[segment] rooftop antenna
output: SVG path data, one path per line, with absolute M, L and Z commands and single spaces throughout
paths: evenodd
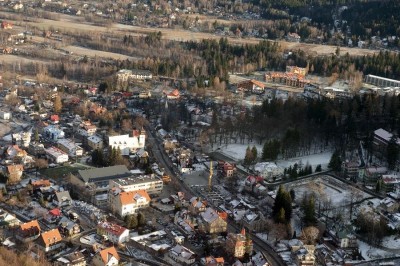
M 210 161 L 210 169 L 208 183 L 208 189 L 210 193 L 212 189 L 212 184 L 213 168 L 213 163 L 214 162 Z

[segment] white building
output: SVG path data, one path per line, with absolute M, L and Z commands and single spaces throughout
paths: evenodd
M 163 188 L 163 183 L 162 179 L 156 176 L 152 175 L 140 175 L 136 176 L 114 179 L 109 181 L 109 189 L 118 188 L 122 191 L 131 192 L 131 191 L 144 190 L 151 195 L 157 195 L 161 193 Z
M 103 139 L 96 135 L 92 135 L 87 138 L 87 142 L 88 146 L 95 150 L 98 149 L 102 149 L 103 147 Z
M 139 134 L 134 134 L 134 136 L 130 138 L 128 134 L 122 135 L 110 136 L 109 139 L 109 146 L 111 146 L 111 148 L 115 148 L 120 150 L 122 155 L 128 155 L 135 150 L 142 148 L 144 148 L 145 144 L 145 135 L 143 132 Z
M 95 266 L 115 266 L 119 265 L 119 262 L 120 258 L 118 253 L 114 246 L 107 248 L 102 250 L 96 254 L 93 258 L 92 264 Z
M 6 120 L 10 120 L 11 118 L 11 112 L 5 111 L 0 111 L 0 119 Z
M 29 145 L 31 141 L 31 137 L 32 133 L 30 129 L 29 131 L 25 132 L 22 131 L 17 133 L 12 134 L 12 139 L 15 143 L 16 145 L 24 147 L 29 147 Z
M 262 163 L 257 163 L 254 167 L 254 171 L 257 173 L 266 180 L 269 181 L 273 181 L 274 178 L 278 178 L 282 176 L 284 173 L 284 169 L 283 169 L 272 162 L 260 162 Z
M 70 139 L 60 139 L 56 142 L 58 143 L 58 148 L 60 149 L 72 157 L 78 156 L 82 156 L 83 154 L 83 149 L 75 143 L 76 142 Z
M 177 245 L 171 249 L 168 254 L 170 258 L 177 262 L 178 263 L 186 265 L 192 265 L 195 261 L 196 256 L 194 252 L 189 249 L 185 247 L 180 245 Z
M 54 141 L 56 141 L 65 137 L 65 135 L 64 131 L 57 126 L 51 125 L 50 125 L 44 128 L 44 136 Z
M 97 227 L 97 234 L 101 236 L 105 236 L 108 240 L 115 244 L 120 244 L 129 241 L 129 231 L 128 229 L 113 223 L 107 222 L 100 222 Z
M 55 147 L 51 147 L 44 150 L 49 159 L 55 163 L 59 164 L 62 163 L 68 162 L 69 159 L 68 154 L 67 154 L 63 151 Z
M 121 217 L 132 214 L 137 213 L 138 210 L 149 206 L 151 200 L 147 192 L 143 190 L 132 191 L 128 192 L 122 191 L 118 188 L 114 188 L 109 191 L 109 200 L 110 208 L 113 212 Z
M 123 82 L 129 81 L 133 79 L 140 80 L 152 79 L 152 74 L 150 71 L 144 70 L 140 70 L 136 69 L 132 70 L 124 69 L 122 69 L 117 72 L 117 77 L 118 81 Z

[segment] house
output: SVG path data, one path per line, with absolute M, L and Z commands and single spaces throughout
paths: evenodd
M 96 135 L 92 135 L 87 137 L 87 143 L 89 147 L 90 147 L 94 150 L 98 149 L 102 149 L 103 147 L 103 139 Z
M 18 183 L 22 180 L 21 179 L 24 170 L 23 165 L 19 164 L 15 164 L 17 165 L 10 165 L 6 166 L 6 170 L 7 182 L 9 184 L 13 184 Z
M 72 203 L 72 199 L 70 195 L 69 191 L 62 191 L 60 192 L 56 192 L 53 199 L 53 203 L 58 207 L 63 207 L 70 206 Z
M 6 154 L 4 155 L 6 155 L 8 159 L 15 159 L 19 160 L 22 158 L 27 156 L 27 152 L 19 147 L 18 145 L 11 145 L 7 147 Z
M 222 172 L 223 176 L 229 178 L 233 176 L 236 172 L 236 168 L 235 164 L 230 164 L 232 163 L 225 162 L 223 165 L 223 170 Z
M 61 233 L 66 236 L 72 236 L 80 233 L 80 225 L 72 221 L 65 217 L 62 217 L 59 223 L 58 230 L 59 228 L 60 233 Z
M 381 208 L 384 212 L 393 213 L 399 212 L 398 211 L 400 204 L 395 200 L 389 197 L 386 197 L 380 201 L 379 208 Z
M 200 261 L 201 265 L 208 266 L 224 266 L 224 264 L 225 262 L 223 257 L 219 257 L 215 258 L 214 256 L 210 256 L 206 257 L 202 257 Z
M 115 266 L 119 265 L 119 262 L 120 258 L 116 249 L 112 245 L 112 247 L 107 248 L 100 251 L 93 257 L 93 261 L 92 262 L 94 266 Z
M 44 137 L 46 137 L 52 140 L 52 141 L 56 141 L 65 137 L 65 134 L 63 130 L 58 127 L 54 125 L 49 125 L 43 129 Z
M 0 228 L 7 229 L 13 228 L 20 225 L 21 224 L 20 220 L 16 218 L 16 216 L 5 211 L 1 209 L 0 210 Z
M 118 149 L 121 151 L 121 155 L 128 155 L 132 152 L 138 149 L 144 148 L 145 146 L 145 138 L 146 136 L 143 130 L 139 134 L 137 131 L 133 131 L 133 136 L 131 137 L 127 134 L 123 135 L 109 136 L 109 146 L 114 149 Z
M 290 42 L 300 42 L 301 38 L 297 33 L 288 33 L 286 37 L 286 40 Z
M 284 169 L 283 168 L 276 165 L 276 163 L 270 162 L 261 162 L 256 164 L 255 164 L 253 169 L 256 173 L 268 182 L 272 182 L 276 180 L 278 178 L 282 177 L 284 173 Z
M 121 217 L 132 214 L 137 213 L 138 210 L 149 206 L 151 200 L 148 194 L 145 190 L 126 191 L 122 191 L 118 188 L 115 187 L 109 191 L 109 201 L 110 207 L 113 212 Z
M 52 251 L 61 248 L 65 246 L 65 244 L 62 240 L 61 234 L 60 233 L 58 229 L 53 229 L 46 232 L 42 232 L 38 240 L 38 246 L 40 247 L 46 252 Z
M 55 266 L 86 266 L 86 260 L 84 255 L 79 251 L 75 251 L 75 252 L 65 255 L 64 255 L 56 260 L 54 263 Z
M 31 130 L 25 132 L 23 131 L 16 133 L 12 134 L 12 139 L 13 143 L 14 143 L 19 146 L 25 147 L 29 147 L 31 141 L 31 137 L 32 133 Z
M 227 224 L 226 219 L 227 217 L 222 214 L 223 215 L 221 215 L 211 207 L 209 207 L 203 212 L 201 212 L 199 216 L 201 221 L 199 223 L 203 224 L 200 226 L 202 231 L 209 234 L 214 234 L 225 233 L 227 230 Z
M 172 100 L 176 100 L 180 98 L 180 94 L 178 90 L 176 89 L 171 92 L 167 93 L 166 94 L 167 99 Z
M 265 231 L 268 224 L 267 221 L 262 212 L 258 211 L 248 211 L 248 212 L 244 214 L 241 220 L 241 225 L 249 230 L 253 232 L 260 232 Z
M 105 236 L 108 240 L 115 244 L 120 244 L 129 241 L 129 230 L 123 227 L 113 223 L 109 222 L 100 222 L 97 226 L 97 234 L 101 236 Z
M 13 27 L 13 23 L 5 21 L 2 21 L 1 26 L 2 29 L 12 29 Z
M 41 229 L 37 220 L 34 220 L 27 222 L 20 225 L 17 231 L 16 236 L 17 239 L 23 242 L 27 242 L 32 241 L 36 239 L 40 236 L 41 232 Z
M 5 120 L 10 120 L 12 115 L 11 116 L 11 112 L 5 111 L 0 111 L 0 119 Z
M 50 121 L 54 124 L 58 124 L 60 120 L 59 116 L 56 114 L 54 114 L 50 116 Z
M 253 250 L 253 244 L 251 238 L 247 237 L 245 229 L 242 229 L 241 233 L 237 234 L 233 233 L 228 234 L 225 247 L 228 254 L 229 254 L 236 258 L 242 258 L 247 254 L 251 254 Z
M 315 246 L 313 245 L 305 245 L 301 247 L 298 246 L 292 247 L 292 253 L 293 251 L 296 255 L 296 264 L 300 266 L 309 266 L 316 265 L 316 258 L 314 254 L 315 250 Z
M 373 145 L 376 150 L 382 154 L 386 154 L 386 148 L 390 141 L 393 136 L 393 134 L 381 128 L 374 131 Z M 400 139 L 397 139 L 396 143 L 398 144 L 396 145 L 400 145 Z
M 60 139 L 57 141 L 58 147 L 58 148 L 72 157 L 82 156 L 83 154 L 83 149 L 75 143 L 75 141 L 71 139 Z
M 55 163 L 59 164 L 63 163 L 68 162 L 69 159 L 68 154 L 61 150 L 53 146 L 46 149 L 45 150 L 46 156 L 47 154 L 48 159 Z
M 246 80 L 241 82 L 237 84 L 237 90 L 240 91 L 247 92 L 251 92 L 255 94 L 260 94 L 264 93 L 265 89 L 265 85 L 261 82 L 256 80 L 251 79 L 253 80 Z
M 189 208 L 188 208 L 190 212 L 194 214 L 198 214 L 205 211 L 207 207 L 207 202 L 204 200 L 203 202 L 200 198 L 196 197 L 192 197 L 189 201 Z
M 171 259 L 175 261 L 181 265 L 193 265 L 196 259 L 196 254 L 192 251 L 189 249 L 185 247 L 180 245 L 176 245 L 170 250 L 168 254 Z
M 33 190 L 40 189 L 38 188 L 45 187 L 50 187 L 51 185 L 51 184 L 49 180 L 39 179 L 41 180 L 32 181 L 31 183 Z

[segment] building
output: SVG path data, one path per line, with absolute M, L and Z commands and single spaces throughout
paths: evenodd
M 6 170 L 7 182 L 8 184 L 12 184 L 19 183 L 23 174 L 24 169 L 22 164 L 16 164 L 14 165 L 10 165 L 6 166 Z
M 180 245 L 176 245 L 170 250 L 168 254 L 171 259 L 175 261 L 181 265 L 193 265 L 196 259 L 196 254 L 189 249 L 185 247 Z
M 31 137 L 32 133 L 30 130 L 26 132 L 20 132 L 12 134 L 12 138 L 13 142 L 14 143 L 19 146 L 25 147 L 29 147 L 31 141 Z
M 38 245 L 46 252 L 52 251 L 61 248 L 65 246 L 65 244 L 62 240 L 62 239 L 61 235 L 58 229 L 53 229 L 46 232 L 42 232 L 38 240 Z
M 107 191 L 109 187 L 109 181 L 115 179 L 129 177 L 132 175 L 129 171 L 125 165 L 117 165 L 115 166 L 106 167 L 100 168 L 94 168 L 83 170 L 79 170 L 77 176 L 81 182 L 85 185 L 95 185 L 98 191 Z
M 399 80 L 395 80 L 368 74 L 370 75 L 366 75 L 365 79 L 365 83 L 374 85 L 380 87 L 400 87 L 400 82 Z
M 288 33 L 286 37 L 286 40 L 290 42 L 300 42 L 301 38 L 297 33 Z
M 96 135 L 90 135 L 92 136 L 88 136 L 87 141 L 88 146 L 92 148 L 94 150 L 99 149 L 103 149 L 103 139 Z
M 237 90 L 240 91 L 247 92 L 251 92 L 256 94 L 260 94 L 264 93 L 265 89 L 265 85 L 261 82 L 256 80 L 251 79 L 253 80 L 249 80 L 243 81 L 237 84 Z
M 292 251 L 295 252 L 296 256 L 296 264 L 299 266 L 311 266 L 316 265 L 316 258 L 314 254 L 315 250 L 315 246 L 313 245 L 305 245 L 301 247 L 297 246 L 292 247 Z
M 70 139 L 60 139 L 57 141 L 58 147 L 58 148 L 66 153 L 70 156 L 73 157 L 82 156 L 83 154 L 83 149 L 75 143 L 76 142 Z
M 227 216 L 226 215 L 224 216 L 225 212 L 221 215 L 211 207 L 209 207 L 203 212 L 201 212 L 199 216 L 201 221 L 201 226 L 199 226 L 201 230 L 202 231 L 209 234 L 214 234 L 225 233 L 227 230 L 227 224 L 226 220 Z
M 69 193 L 69 191 L 61 191 L 55 193 L 54 196 L 52 203 L 56 205 L 58 207 L 66 207 L 71 205 L 72 203 L 72 199 Z
M 94 266 L 115 266 L 119 265 L 119 262 L 120 258 L 116 249 L 114 248 L 116 247 L 110 247 L 100 251 L 93 257 L 93 261 L 92 262 Z
M 43 133 L 44 137 L 48 138 L 53 141 L 58 141 L 56 140 L 61 139 L 65 137 L 65 135 L 64 131 L 57 126 L 53 125 L 49 125 L 43 129 Z
M 246 253 L 251 254 L 253 250 L 253 245 L 252 241 L 249 236 L 246 235 L 246 233 L 245 229 L 242 229 L 241 233 L 237 234 L 233 233 L 229 233 L 227 237 L 226 244 L 225 248 L 226 248 L 227 253 L 239 259 L 244 257 Z
M 376 150 L 382 154 L 386 154 L 386 148 L 390 141 L 393 136 L 393 134 L 381 128 L 374 131 L 373 145 Z M 400 141 L 398 138 L 397 141 L 397 145 L 400 145 Z
M 200 261 L 201 265 L 208 266 L 224 266 L 224 264 L 225 262 L 223 257 L 218 257 L 216 258 L 212 256 L 207 256 L 209 257 L 202 257 Z
M 129 192 L 131 191 L 144 190 L 150 195 L 158 195 L 162 192 L 163 188 L 163 180 L 153 174 L 151 175 L 146 175 L 132 176 L 118 179 L 114 179 L 109 181 L 109 189 L 118 188 L 123 191 Z
M 134 137 L 129 137 L 129 134 L 113 136 L 109 136 L 109 146 L 111 146 L 111 148 L 119 149 L 121 151 L 121 155 L 128 155 L 138 149 L 144 148 L 145 146 L 145 133 L 142 131 L 139 135 L 135 130 L 133 136 Z
M 55 163 L 59 164 L 63 163 L 68 162 L 69 159 L 68 154 L 61 150 L 53 146 L 46 149 L 45 150 L 46 156 L 47 154 L 48 159 Z
M 23 242 L 27 242 L 32 241 L 36 239 L 40 236 L 41 232 L 41 229 L 39 224 L 37 220 L 32 220 L 32 221 L 24 223 L 20 225 L 17 231 L 16 238 L 21 241 Z
M 128 82 L 134 80 L 148 80 L 152 79 L 152 74 L 150 71 L 146 70 L 140 70 L 136 69 L 132 70 L 124 69 L 122 69 L 117 72 L 117 76 L 118 82 Z
M 128 229 L 113 223 L 109 222 L 100 222 L 97 226 L 97 234 L 104 237 L 110 241 L 115 244 L 120 244 L 129 241 L 129 231 Z
M 168 100 L 178 100 L 180 98 L 180 94 L 179 90 L 176 89 L 171 92 L 167 93 L 166 92 L 166 96 Z
M 82 136 L 87 137 L 95 135 L 97 131 L 97 127 L 89 121 L 85 121 L 81 123 L 80 127 L 77 132 Z M 94 109 L 94 107 L 91 108 Z
M 307 75 L 307 68 L 305 68 L 294 66 L 286 66 L 286 72 L 300 75 L 304 76 Z
M 198 214 L 205 211 L 207 207 L 207 202 L 204 200 L 199 199 L 201 198 L 196 197 L 192 197 L 189 201 L 189 206 L 188 210 L 192 213 L 194 214 Z
M 109 195 L 108 199 L 109 201 L 109 205 L 112 211 L 113 212 L 121 217 L 132 214 L 137 213 L 138 210 L 145 208 L 149 206 L 151 200 L 149 196 L 145 190 L 140 190 L 125 192 L 127 191 L 122 191 L 118 188 L 114 188 L 109 191 Z
M 262 232 L 266 230 L 267 228 L 268 223 L 262 212 L 258 211 L 259 212 L 250 211 L 243 215 L 243 216 L 240 222 L 243 227 L 251 231 L 252 232 Z
M 13 27 L 13 23 L 5 21 L 2 21 L 1 26 L 2 29 L 12 29 Z
M 61 233 L 66 236 L 72 236 L 80 233 L 80 225 L 70 220 L 66 217 L 62 217 L 59 223 L 59 224 L 58 228 Z
M 11 118 L 11 112 L 5 111 L 0 111 L 0 119 L 5 120 L 10 120 Z
M 86 266 L 86 260 L 84 255 L 79 251 L 75 251 L 75 252 L 65 255 L 57 259 L 54 263 L 55 266 Z
M 235 164 L 230 164 L 232 163 L 225 162 L 222 167 L 222 172 L 223 176 L 229 178 L 233 176 L 236 172 L 236 168 Z
M 16 218 L 16 216 L 5 211 L 1 209 L 0 210 L 0 228 L 7 228 L 7 229 L 11 228 L 15 228 L 15 227 L 20 225 L 21 224 L 20 220 Z
M 260 162 L 262 163 L 257 163 L 254 167 L 254 171 L 265 180 L 268 182 L 272 182 L 276 180 L 278 178 L 282 177 L 284 173 L 284 169 L 283 169 L 272 162 Z

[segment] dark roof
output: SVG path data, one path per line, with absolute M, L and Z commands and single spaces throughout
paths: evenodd
M 120 178 L 127 177 L 131 175 L 128 169 L 125 165 L 116 165 L 118 166 L 114 166 L 99 168 L 95 168 L 84 170 L 79 170 L 78 172 L 80 177 L 85 183 L 96 182 L 114 179 Z

